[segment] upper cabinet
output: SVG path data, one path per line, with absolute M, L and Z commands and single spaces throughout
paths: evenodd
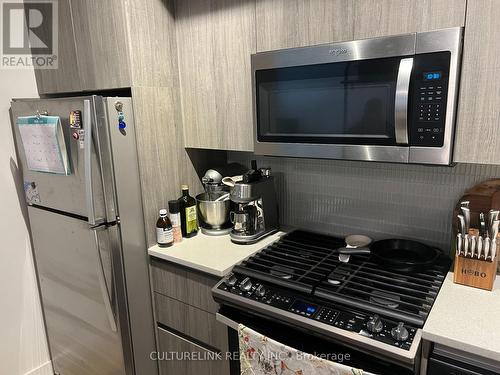
M 256 2 L 256 12 L 257 52 L 277 49 L 298 47 L 333 42 L 359 39 L 460 26 L 464 26 L 465 16 L 466 0 L 374 0 L 370 1 L 362 0 L 267 0 Z
M 39 94 L 47 94 L 86 91 L 131 87 L 129 53 L 125 11 L 123 2 L 118 0 L 58 0 L 58 24 L 59 30 L 58 69 L 36 69 L 35 72 Z
M 178 0 L 175 4 L 177 42 L 180 78 L 181 100 L 185 141 L 185 146 L 195 148 L 217 149 L 253 151 L 252 101 L 251 92 L 250 55 L 255 52 L 255 2 L 246 0 Z
M 467 14 L 462 65 L 462 74 L 458 107 L 454 160 L 458 162 L 463 162 L 487 164 L 500 164 L 500 30 L 497 23 L 500 18 L 500 0 L 468 0 Z
M 76 47 L 74 37 L 73 27 L 71 18 L 71 8 L 69 0 L 60 0 L 58 3 L 58 37 L 59 43 L 58 47 L 57 62 L 58 66 L 57 69 L 35 69 L 35 75 L 39 94 L 54 93 L 60 93 L 78 91 L 81 89 L 80 73 L 78 67 L 78 60 L 76 57 Z
M 71 0 L 72 19 L 74 28 L 78 66 L 80 71 L 80 78 L 84 90 L 94 90 L 130 87 L 131 83 L 127 27 L 127 21 L 125 11 L 125 2 L 121 0 Z
M 376 37 L 380 36 L 416 32 L 420 32 L 453 27 L 463 26 L 465 21 L 466 7 L 466 0 L 373 0 L 368 3 L 364 0 L 353 0 L 354 6 L 353 5 L 354 16 L 354 39 L 359 39 Z
M 351 0 L 266 0 L 256 2 L 256 18 L 257 48 L 258 52 L 278 49 L 299 47 L 345 40 L 352 40 L 354 35 L 354 14 Z

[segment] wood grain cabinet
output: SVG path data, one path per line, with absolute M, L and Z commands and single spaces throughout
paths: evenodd
M 185 146 L 195 148 L 217 149 L 253 151 L 253 138 L 250 59 L 250 55 L 255 52 L 255 2 L 246 0 L 178 0 L 175 4 L 177 43 Z
M 85 91 L 131 87 L 130 68 L 126 12 L 126 3 L 122 0 L 70 0 L 75 37 L 78 64 L 82 86 Z
M 213 361 L 209 359 L 216 357 L 215 353 L 189 340 L 184 337 L 164 329 L 158 327 L 159 357 L 159 361 L 160 375 L 219 375 L 229 374 L 229 369 L 225 368 L 222 361 Z M 194 360 L 184 360 L 190 354 Z
M 128 42 L 125 10 L 124 3 L 120 0 L 58 0 L 58 69 L 35 69 L 35 72 L 39 94 L 50 94 L 122 88 L 131 86 L 130 68 Z
M 455 143 L 454 161 L 458 162 L 488 164 L 500 164 L 500 30 L 498 21 L 500 17 L 500 0 L 469 0 L 467 4 L 467 17 L 466 21 L 462 65 L 462 73 L 459 97 Z
M 466 0 L 345 0 L 265 0 L 256 2 L 256 19 L 257 47 L 258 52 L 283 48 L 299 47 L 324 43 L 367 38 L 421 31 L 426 31 L 450 27 L 463 26 L 465 20 Z
M 60 0 L 58 3 L 58 38 L 57 69 L 35 69 L 35 75 L 39 94 L 75 92 L 81 90 L 81 82 L 73 30 L 71 10 L 71 6 L 69 0 Z
M 224 359 L 228 348 L 228 328 L 216 320 L 217 305 L 212 298 L 211 289 L 218 282 L 219 278 L 192 270 L 167 262 L 152 258 L 151 269 L 155 314 L 158 325 L 158 341 L 160 353 L 193 353 L 198 358 L 191 361 L 187 358 L 159 358 L 160 374 L 165 375 L 177 374 L 192 375 L 204 374 L 223 375 L 229 375 L 229 362 Z

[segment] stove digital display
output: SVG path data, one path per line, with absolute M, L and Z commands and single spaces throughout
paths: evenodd
M 300 300 L 296 300 L 291 307 L 290 310 L 295 313 L 307 316 L 311 316 L 318 310 L 318 306 L 316 305 L 310 304 Z

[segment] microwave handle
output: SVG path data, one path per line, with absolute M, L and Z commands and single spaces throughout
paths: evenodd
M 408 145 L 408 110 L 409 88 L 413 66 L 413 58 L 405 58 L 400 60 L 400 61 L 396 85 L 395 104 L 395 136 L 397 144 Z

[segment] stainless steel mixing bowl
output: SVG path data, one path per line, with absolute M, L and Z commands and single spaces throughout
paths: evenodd
M 230 200 L 228 199 L 216 202 L 215 200 L 221 196 L 227 194 L 227 192 L 215 192 L 213 193 L 202 193 L 197 195 L 196 197 L 198 217 L 201 226 L 211 229 L 217 229 L 222 227 L 229 222 Z

